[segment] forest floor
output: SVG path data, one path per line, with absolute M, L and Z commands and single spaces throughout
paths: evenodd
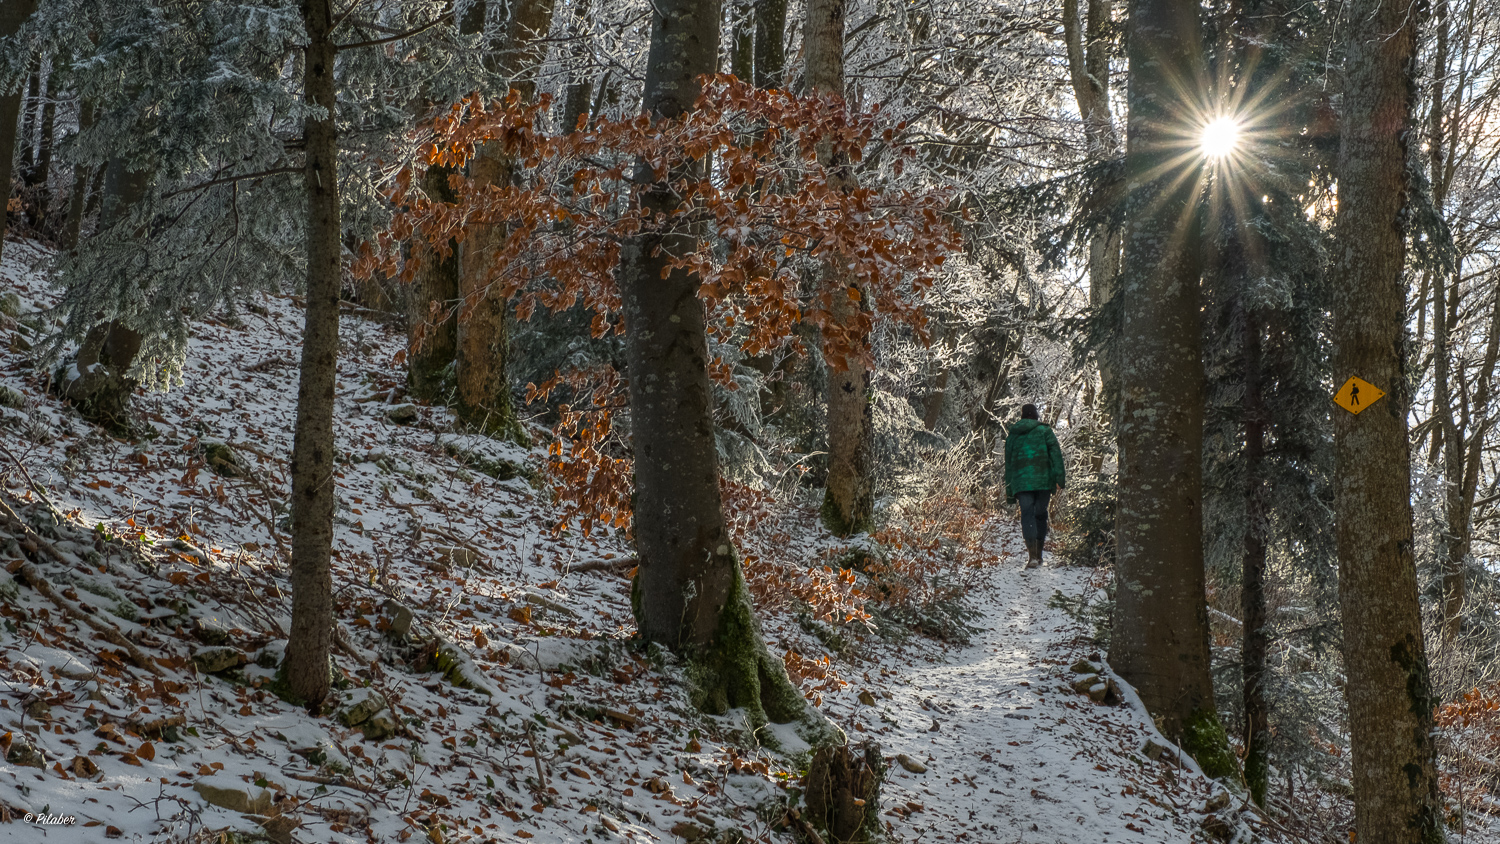
M 152 431 L 129 441 L 98 432 L 47 391 L 48 376 L 31 365 L 52 297 L 36 267 L 46 254 L 30 244 L 10 242 L 0 267 L 0 297 L 19 294 L 20 319 L 0 316 L 0 445 L 0 563 L 0 739 L 8 764 L 0 768 L 0 835 L 55 841 L 183 841 L 263 838 L 274 841 L 791 841 L 782 821 L 798 782 L 797 762 L 759 747 L 735 716 L 705 717 L 688 706 L 682 672 L 669 657 L 649 657 L 631 644 L 627 549 L 619 535 L 554 533 L 555 509 L 535 475 L 543 453 L 457 432 L 446 410 L 404 402 L 397 358 L 405 337 L 351 311 L 345 318 L 338 401 L 339 500 L 334 578 L 340 645 L 334 659 L 340 688 L 328 713 L 317 718 L 271 694 L 289 623 L 286 505 L 301 312 L 295 297 L 265 297 L 242 314 L 196 326 L 182 385 L 138 400 Z M 1001 563 L 974 574 L 967 601 L 972 631 L 966 644 L 845 630 L 851 643 L 833 653 L 789 612 L 770 613 L 762 620 L 771 650 L 828 659 L 845 684 L 822 683 L 819 707 L 855 741 L 875 740 L 889 765 L 879 812 L 891 842 L 1178 842 L 1278 838 L 1263 817 L 1177 759 L 1123 683 L 1099 703 L 1077 690 L 1079 662 L 1099 659 L 1079 606 L 1099 597 L 1094 571 L 1048 567 L 1023 572 L 1019 538 L 1002 532 Z M 812 507 L 800 508 L 791 532 L 810 545 L 821 544 Z

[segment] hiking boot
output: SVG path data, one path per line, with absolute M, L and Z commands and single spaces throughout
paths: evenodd
M 1027 539 L 1026 542 L 1029 558 L 1025 568 L 1030 569 L 1040 566 L 1041 562 L 1041 542 L 1037 539 Z

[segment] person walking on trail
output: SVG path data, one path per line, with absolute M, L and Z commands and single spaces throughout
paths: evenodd
M 1010 426 L 1005 443 L 1005 478 L 1007 501 L 1020 505 L 1022 533 L 1030 556 L 1026 568 L 1032 568 L 1041 564 L 1043 547 L 1048 535 L 1048 508 L 1052 492 L 1065 486 L 1065 469 L 1058 441 L 1050 426 L 1040 422 L 1037 406 L 1028 403 L 1021 409 L 1021 419 Z

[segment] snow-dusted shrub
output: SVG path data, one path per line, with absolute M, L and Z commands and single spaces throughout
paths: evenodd
M 863 556 L 862 573 L 869 579 L 865 587 L 882 618 L 946 640 L 965 640 L 967 611 L 961 602 L 983 568 L 998 564 L 1000 515 L 986 506 L 993 497 L 982 476 L 987 466 L 974 459 L 974 443 L 968 439 L 945 450 L 928 452 L 917 467 L 901 476 L 895 488 L 899 491 L 883 514 L 883 525 L 873 534 L 873 549 L 853 549 Z
M 1053 514 L 1056 531 L 1054 555 L 1067 565 L 1101 567 L 1112 566 L 1115 558 L 1115 514 L 1117 495 L 1115 475 L 1101 474 L 1072 480 Z

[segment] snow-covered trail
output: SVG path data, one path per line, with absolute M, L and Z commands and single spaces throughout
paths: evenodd
M 931 654 L 897 674 L 882 676 L 884 688 L 874 707 L 864 706 L 856 723 L 880 722 L 885 729 L 872 729 L 887 755 L 906 754 L 928 767 L 923 774 L 892 764 L 883 795 L 885 814 L 901 841 L 968 841 L 1043 844 L 1097 841 L 1150 843 L 1204 841 L 1201 809 L 1212 788 L 1199 774 L 1147 759 L 1138 752 L 1147 737 L 1157 735 L 1136 702 L 1111 707 L 1095 703 L 1072 689 L 1073 663 L 1096 655 L 1082 624 L 1048 603 L 1056 592 L 1075 597 L 1090 589 L 1087 570 L 1056 568 L 1022 570 L 1023 554 L 1011 553 L 1004 564 L 985 573 L 982 584 L 971 592 L 977 630 L 969 645 Z

